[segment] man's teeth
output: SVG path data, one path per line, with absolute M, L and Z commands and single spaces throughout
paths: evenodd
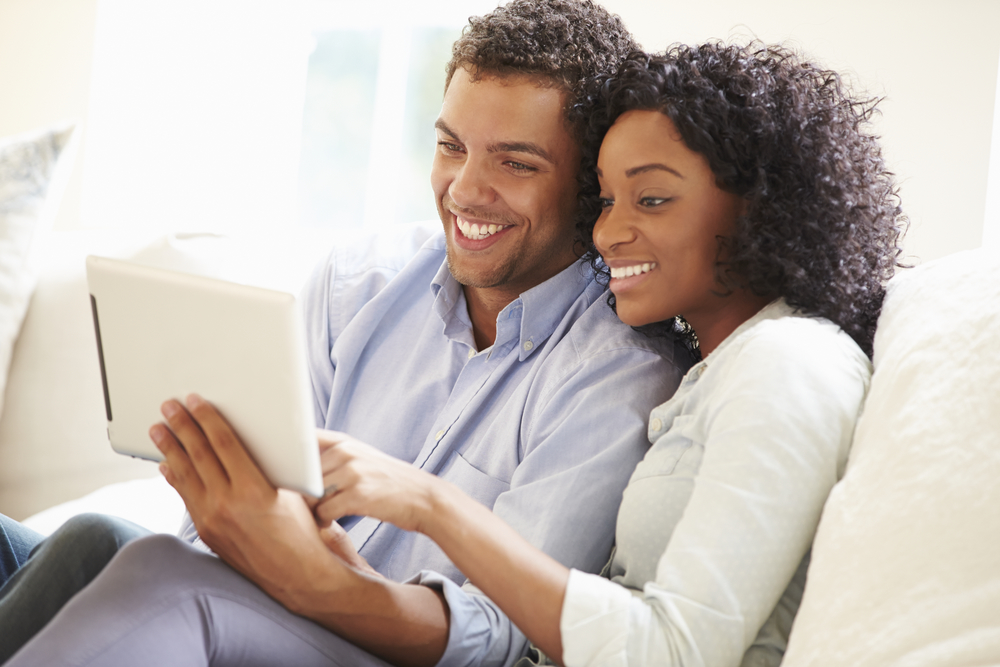
M 656 263 L 643 263 L 631 266 L 614 268 L 610 269 L 612 278 L 625 278 L 630 277 L 648 272 L 656 267 Z
M 482 240 L 493 234 L 506 228 L 507 225 L 469 223 L 469 222 L 457 217 L 457 223 L 459 228 L 464 236 L 472 240 Z

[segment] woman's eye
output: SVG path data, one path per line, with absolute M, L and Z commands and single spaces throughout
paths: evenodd
M 598 202 L 601 208 L 601 209 L 605 209 L 609 208 L 614 205 L 614 200 L 610 198 L 603 197 L 599 197 Z
M 639 205 L 643 207 L 653 207 L 658 206 L 671 200 L 670 198 L 654 197 L 642 197 L 639 201 Z

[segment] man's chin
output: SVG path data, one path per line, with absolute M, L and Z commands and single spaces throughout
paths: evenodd
M 449 270 L 457 282 L 464 286 L 480 289 L 485 289 L 501 287 L 509 282 L 514 272 L 514 262 L 492 262 L 476 261 L 472 258 L 461 257 L 455 250 L 449 238 L 447 246 L 447 260 Z

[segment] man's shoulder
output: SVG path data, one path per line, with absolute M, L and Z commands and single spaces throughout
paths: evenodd
M 581 358 L 617 352 L 631 352 L 638 355 L 656 355 L 675 365 L 689 364 L 686 353 L 680 345 L 665 337 L 643 333 L 622 322 L 608 303 L 609 291 L 604 290 L 575 321 L 560 341 L 560 345 L 571 346 Z
M 369 231 L 357 232 L 348 235 L 332 249 L 325 262 L 334 280 L 346 280 L 370 274 L 377 273 L 390 277 L 398 273 L 413 262 L 432 261 L 439 265 L 445 251 L 445 244 L 440 222 L 430 221 L 396 225 L 373 232 Z

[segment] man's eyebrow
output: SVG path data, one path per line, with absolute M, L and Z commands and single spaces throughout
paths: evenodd
M 457 139 L 458 135 L 450 129 L 444 121 L 439 117 L 435 122 L 434 127 L 448 135 L 453 137 Z
M 626 178 L 631 178 L 640 174 L 655 170 L 660 170 L 668 172 L 676 176 L 681 179 L 684 179 L 683 175 L 674 169 L 661 163 L 653 163 L 639 166 L 630 169 L 625 172 Z
M 539 157 L 553 164 L 557 163 L 546 150 L 537 144 L 530 142 L 498 142 L 487 146 L 487 151 L 491 153 L 502 152 L 510 152 L 525 153 Z
M 504 152 L 514 152 L 525 153 L 539 157 L 553 164 L 556 164 L 550 153 L 536 143 L 524 141 L 517 141 L 513 142 L 498 142 L 487 145 L 487 151 L 491 153 Z M 459 140 L 460 138 L 442 119 L 438 118 L 435 122 L 434 127 L 446 134 Z

